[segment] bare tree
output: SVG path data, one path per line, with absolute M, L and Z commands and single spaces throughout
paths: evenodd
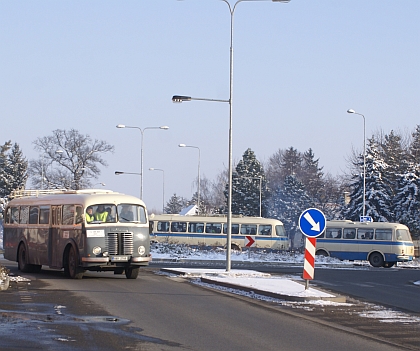
M 100 174 L 100 169 L 98 165 L 107 166 L 107 162 L 101 157 L 102 154 L 114 151 L 114 147 L 106 142 L 95 139 L 93 141 L 89 135 L 83 135 L 74 129 L 68 131 L 58 129 L 53 131 L 53 135 L 40 138 L 34 141 L 35 149 L 41 153 L 39 160 L 31 160 L 29 169 L 32 185 L 42 188 L 54 188 L 81 189 L 90 186 L 90 179 L 97 179 Z

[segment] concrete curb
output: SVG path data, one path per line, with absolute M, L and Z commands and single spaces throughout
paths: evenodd
M 318 288 L 310 287 L 312 289 L 334 296 L 296 296 L 283 294 L 247 286 L 245 285 L 237 284 L 229 282 L 222 282 L 218 280 L 210 278 L 212 276 L 202 277 L 201 275 L 197 275 L 191 274 L 185 275 L 185 272 L 177 270 L 173 268 L 163 268 L 159 271 L 170 274 L 174 274 L 182 277 L 186 279 L 200 279 L 201 282 L 214 285 L 222 286 L 228 288 L 249 292 L 282 300 L 301 302 L 318 300 L 335 302 L 340 303 L 346 303 L 346 297 L 334 294 L 323 290 Z M 293 281 L 299 284 L 303 284 L 301 282 Z
M 257 289 L 254 287 L 248 287 L 246 286 L 223 282 L 212 280 L 211 278 L 207 278 L 201 277 L 201 282 L 209 284 L 213 284 L 229 288 L 251 292 L 261 295 L 283 300 L 301 302 L 317 300 L 329 301 L 334 302 L 345 303 L 347 299 L 343 296 L 320 297 L 316 296 L 293 296 Z M 326 293 L 328 293 L 320 289 L 316 288 L 315 290 L 321 291 Z

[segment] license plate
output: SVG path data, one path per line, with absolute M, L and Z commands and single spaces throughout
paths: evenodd
M 111 261 L 128 261 L 129 257 L 127 256 L 112 256 L 111 259 Z

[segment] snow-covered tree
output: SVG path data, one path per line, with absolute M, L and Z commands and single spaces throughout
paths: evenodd
M 249 147 L 243 155 L 243 158 L 238 163 L 232 178 L 232 213 L 247 216 L 260 216 L 260 202 L 262 216 L 264 216 L 266 211 L 266 206 L 265 206 L 268 189 L 267 189 L 265 173 L 261 164 L 256 158 L 255 154 Z M 228 195 L 226 190 L 225 194 Z
M 0 197 L 8 197 L 13 190 L 24 188 L 27 180 L 27 166 L 28 164 L 21 151 L 17 143 L 13 144 L 13 146 L 10 141 L 4 144 L 0 149 Z
M 412 141 L 409 148 L 409 153 L 411 157 L 411 162 L 415 163 L 420 164 L 420 125 L 417 125 L 415 130 L 412 134 Z
M 365 209 L 365 215 L 372 217 L 374 221 L 390 221 L 393 217 L 391 201 L 391 189 L 385 177 L 388 166 L 384 160 L 374 137 L 368 140 L 368 146 L 366 150 L 366 164 Z M 353 180 L 349 187 L 352 189 L 350 196 L 350 202 L 345 213 L 345 218 L 351 220 L 358 221 L 363 212 L 363 158 L 362 154 L 358 160 L 358 166 L 360 166 L 361 172 L 353 176 Z
M 324 184 L 323 179 L 324 175 L 322 171 L 323 167 L 319 167 L 319 158 L 315 160 L 315 156 L 312 149 L 310 148 L 302 155 L 302 173 L 301 180 L 305 187 L 307 193 L 314 201 L 317 204 L 321 202 L 321 196 Z
M 97 140 L 92 140 L 89 135 L 83 135 L 74 129 L 68 131 L 58 129 L 53 131 L 52 135 L 36 139 L 34 142 L 35 149 L 41 152 L 40 159 L 30 161 L 30 175 L 32 184 L 37 187 L 61 187 L 75 189 L 80 189 L 90 185 L 90 179 L 96 179 L 100 174 L 100 169 L 98 165 L 106 166 L 107 162 L 100 156 L 105 153 L 112 152 L 115 148 L 105 141 Z
M 388 135 L 385 135 L 385 139 L 382 145 L 382 153 L 384 161 L 387 166 L 384 172 L 386 173 L 384 179 L 389 185 L 391 193 L 389 195 L 394 196 L 398 188 L 398 179 L 400 179 L 400 175 L 405 173 L 408 165 L 408 150 L 404 149 L 402 144 L 402 140 L 401 136 L 397 134 L 392 130 Z
M 28 163 L 23 154 L 18 144 L 16 142 L 8 153 L 7 157 L 7 161 L 4 167 L 4 171 L 6 180 L 4 189 L 5 195 L 9 195 L 13 190 L 26 188 L 25 186 L 28 176 L 27 171 Z
M 298 223 L 299 217 L 304 210 L 313 206 L 313 204 L 306 192 L 303 184 L 293 175 L 288 175 L 285 180 L 283 187 L 278 187 L 272 197 L 271 204 L 268 211 L 268 217 L 278 219 L 282 221 L 285 227 L 286 232 L 291 240 L 292 248 L 295 244 L 294 239 L 295 234 L 298 229 Z
M 412 163 L 406 173 L 401 175 L 399 181 L 400 187 L 393 201 L 395 221 L 407 225 L 413 237 L 418 237 L 420 234 L 420 165 Z
M 182 197 L 181 196 L 177 196 L 175 192 L 168 201 L 164 209 L 164 213 L 169 214 L 179 214 L 184 207 L 188 206 L 188 201 Z

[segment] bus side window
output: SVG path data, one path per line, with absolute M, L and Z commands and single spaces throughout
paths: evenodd
M 64 205 L 63 208 L 63 213 L 62 224 L 65 225 L 72 225 L 74 224 L 75 206 L 73 205 Z
M 231 234 L 238 234 L 239 232 L 239 224 L 231 224 Z M 223 233 L 226 234 L 227 234 L 227 224 L 225 224 L 227 223 L 223 224 Z
M 38 222 L 39 208 L 36 206 L 31 206 L 29 212 L 29 224 L 38 224 Z
M 168 232 L 169 230 L 169 222 L 164 222 L 158 221 L 157 224 L 157 231 L 160 232 Z
M 171 231 L 174 232 L 186 232 L 187 227 L 187 223 L 185 222 L 172 222 L 171 225 Z
M 271 225 L 259 225 L 259 229 L 258 234 L 261 235 L 271 235 Z
M 50 214 L 50 206 L 40 206 L 40 213 L 39 220 L 39 224 L 49 224 Z
M 75 224 L 79 224 L 83 222 L 83 211 L 81 206 L 76 206 L 75 217 Z
M 17 207 L 12 207 L 11 209 L 9 221 L 8 223 L 18 223 L 19 221 L 19 208 Z M 9 209 L 10 211 L 10 208 Z
M 344 238 L 347 239 L 354 239 L 355 237 L 355 230 L 353 229 L 344 229 Z

